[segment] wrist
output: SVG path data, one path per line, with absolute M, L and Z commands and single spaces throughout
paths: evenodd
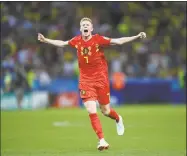
M 140 38 L 142 36 L 139 34 L 138 33 L 137 38 Z
M 47 43 L 47 38 L 45 38 L 44 37 L 43 42 Z

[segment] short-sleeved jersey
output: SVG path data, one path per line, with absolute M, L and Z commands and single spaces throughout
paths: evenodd
M 87 41 L 85 41 L 83 40 L 81 35 L 75 37 L 68 42 L 69 45 L 77 49 L 77 54 L 79 67 L 80 73 L 80 82 L 84 82 L 103 81 L 108 81 L 108 67 L 107 62 L 104 55 L 104 51 L 103 48 L 109 45 L 110 45 L 110 43 L 111 39 L 107 39 L 97 34 L 95 35 L 93 35 L 91 39 Z

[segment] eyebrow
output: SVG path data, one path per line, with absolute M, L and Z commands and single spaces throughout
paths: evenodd
M 89 25 L 89 23 L 83 23 L 85 24 L 80 24 L 83 25 Z

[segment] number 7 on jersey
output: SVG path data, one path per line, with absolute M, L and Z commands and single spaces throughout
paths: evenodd
M 88 56 L 84 56 L 85 60 L 86 58 L 86 63 L 88 63 Z

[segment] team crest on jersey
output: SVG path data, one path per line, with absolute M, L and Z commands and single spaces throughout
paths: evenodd
M 83 50 L 83 54 L 86 55 L 88 54 L 89 50 L 88 48 L 84 48 Z
M 91 47 L 85 48 L 81 47 L 81 55 L 91 55 Z

